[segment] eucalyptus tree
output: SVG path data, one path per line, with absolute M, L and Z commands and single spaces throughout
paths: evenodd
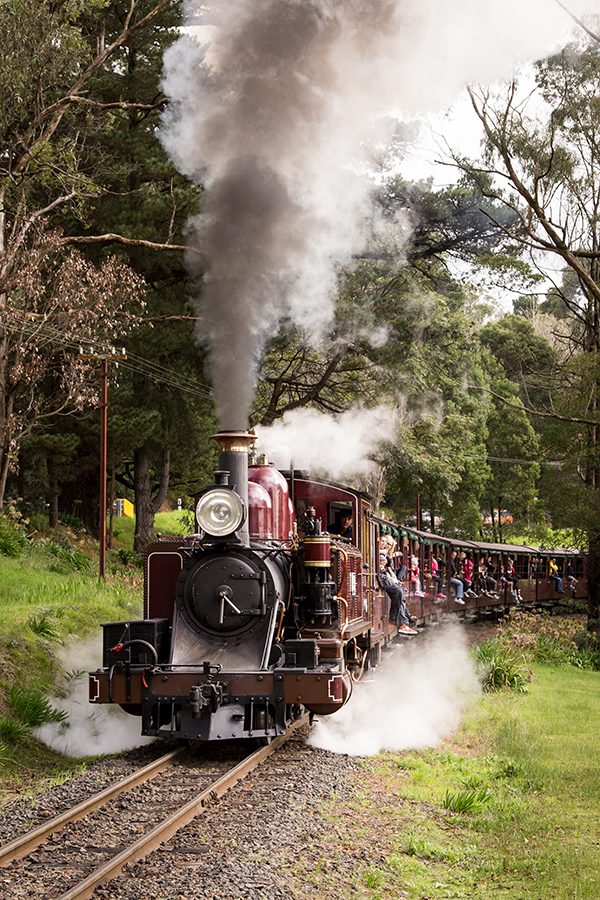
M 111 157 L 90 152 L 92 141 L 99 130 L 111 128 L 117 111 L 129 112 L 149 105 L 122 97 L 107 99 L 101 91 L 102 76 L 119 69 L 118 55 L 125 44 L 144 34 L 146 41 L 157 18 L 167 10 L 178 6 L 171 0 L 130 0 L 115 18 L 115 5 L 96 0 L 55 3 L 48 0 L 7 0 L 0 5 L 0 217 L 0 506 L 10 466 L 16 463 L 20 439 L 46 425 L 50 417 L 79 409 L 90 400 L 95 369 L 92 354 L 78 355 L 78 345 L 91 344 L 105 352 L 115 337 L 127 333 L 133 315 L 141 313 L 144 282 L 123 260 L 106 257 L 95 262 L 76 250 L 72 244 L 97 240 L 151 246 L 154 242 L 126 235 L 66 233 L 64 220 L 85 221 L 89 201 L 104 191 L 104 180 L 111 167 Z M 108 16 L 115 22 L 109 35 L 105 26 Z
M 586 488 L 587 499 L 578 512 L 587 525 L 589 540 L 590 624 L 598 624 L 600 613 L 600 226 L 600 43 L 588 36 L 535 66 L 533 91 L 529 81 L 523 90 L 515 80 L 499 94 L 473 88 L 469 91 L 473 109 L 483 129 L 483 156 L 477 163 L 457 157 L 456 162 L 485 197 L 502 204 L 514 216 L 511 225 L 491 217 L 499 231 L 547 281 L 553 281 L 553 297 L 560 300 L 568 327 L 558 334 L 556 344 L 558 363 L 546 385 L 546 401 L 524 405 L 538 419 L 552 420 L 569 426 L 568 447 L 574 463 L 567 467 Z M 556 269 L 568 271 L 568 276 L 555 277 Z

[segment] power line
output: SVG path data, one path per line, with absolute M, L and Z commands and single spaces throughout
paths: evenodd
M 197 382 L 183 381 L 178 373 L 152 361 L 136 355 L 128 354 L 128 360 L 119 361 L 120 367 L 134 373 L 143 375 L 154 381 L 207 400 L 211 396 L 211 390 Z M 88 339 L 80 341 L 67 337 L 47 324 L 43 325 L 28 321 L 20 321 L 18 316 L 14 313 L 7 314 L 17 321 L 12 324 L 8 321 L 5 326 L 15 333 L 21 331 L 27 333 L 31 337 L 38 335 L 45 344 L 54 343 L 69 349 L 79 351 L 83 348 L 89 348 L 99 356 L 107 352 L 107 344 L 93 339 Z
M 520 465 L 539 465 L 557 468 L 562 464 L 563 460 L 530 460 L 514 458 L 490 456 L 486 454 L 464 454 L 465 458 L 483 460 L 489 462 L 493 462 L 506 463 Z

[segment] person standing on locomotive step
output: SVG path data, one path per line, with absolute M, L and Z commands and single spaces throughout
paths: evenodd
M 449 581 L 455 590 L 455 602 L 456 602 L 464 606 L 465 602 L 463 598 L 464 592 L 464 586 L 462 581 L 459 577 L 460 571 L 457 550 L 452 550 L 449 565 Z
M 389 618 L 397 625 L 399 635 L 415 635 L 419 632 L 409 626 L 410 621 L 407 608 L 404 599 L 404 595 L 402 586 L 398 580 L 394 571 L 391 558 L 382 553 L 380 556 L 380 567 L 379 580 L 383 588 L 390 598 L 391 602 Z

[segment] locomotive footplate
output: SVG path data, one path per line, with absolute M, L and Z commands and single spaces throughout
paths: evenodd
M 118 703 L 128 711 L 142 716 L 142 730 L 144 734 L 208 740 L 264 735 L 271 737 L 284 732 L 293 717 L 291 710 L 302 706 L 318 714 L 330 714 L 341 708 L 351 692 L 351 679 L 348 672 L 339 672 L 325 666 L 309 670 L 296 668 L 247 673 L 207 671 L 206 666 L 192 669 L 148 668 L 129 667 L 97 670 L 89 675 L 89 700 L 94 703 Z

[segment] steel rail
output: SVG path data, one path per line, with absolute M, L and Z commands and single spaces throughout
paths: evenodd
M 148 855 L 205 810 L 221 796 L 246 776 L 289 739 L 292 733 L 309 722 L 309 714 L 300 718 L 283 734 L 248 757 L 165 819 L 160 824 L 116 856 L 101 866 L 82 881 L 61 895 L 57 900 L 85 900 L 92 897 L 97 887 L 115 878 L 126 865 L 131 865 Z
M 113 784 L 77 805 L 36 828 L 20 836 L 0 848 L 0 868 L 5 867 L 10 863 L 26 856 L 43 843 L 52 834 L 98 809 L 122 793 L 150 780 L 172 765 L 177 758 L 187 752 L 188 747 L 182 747 L 168 753 Z

